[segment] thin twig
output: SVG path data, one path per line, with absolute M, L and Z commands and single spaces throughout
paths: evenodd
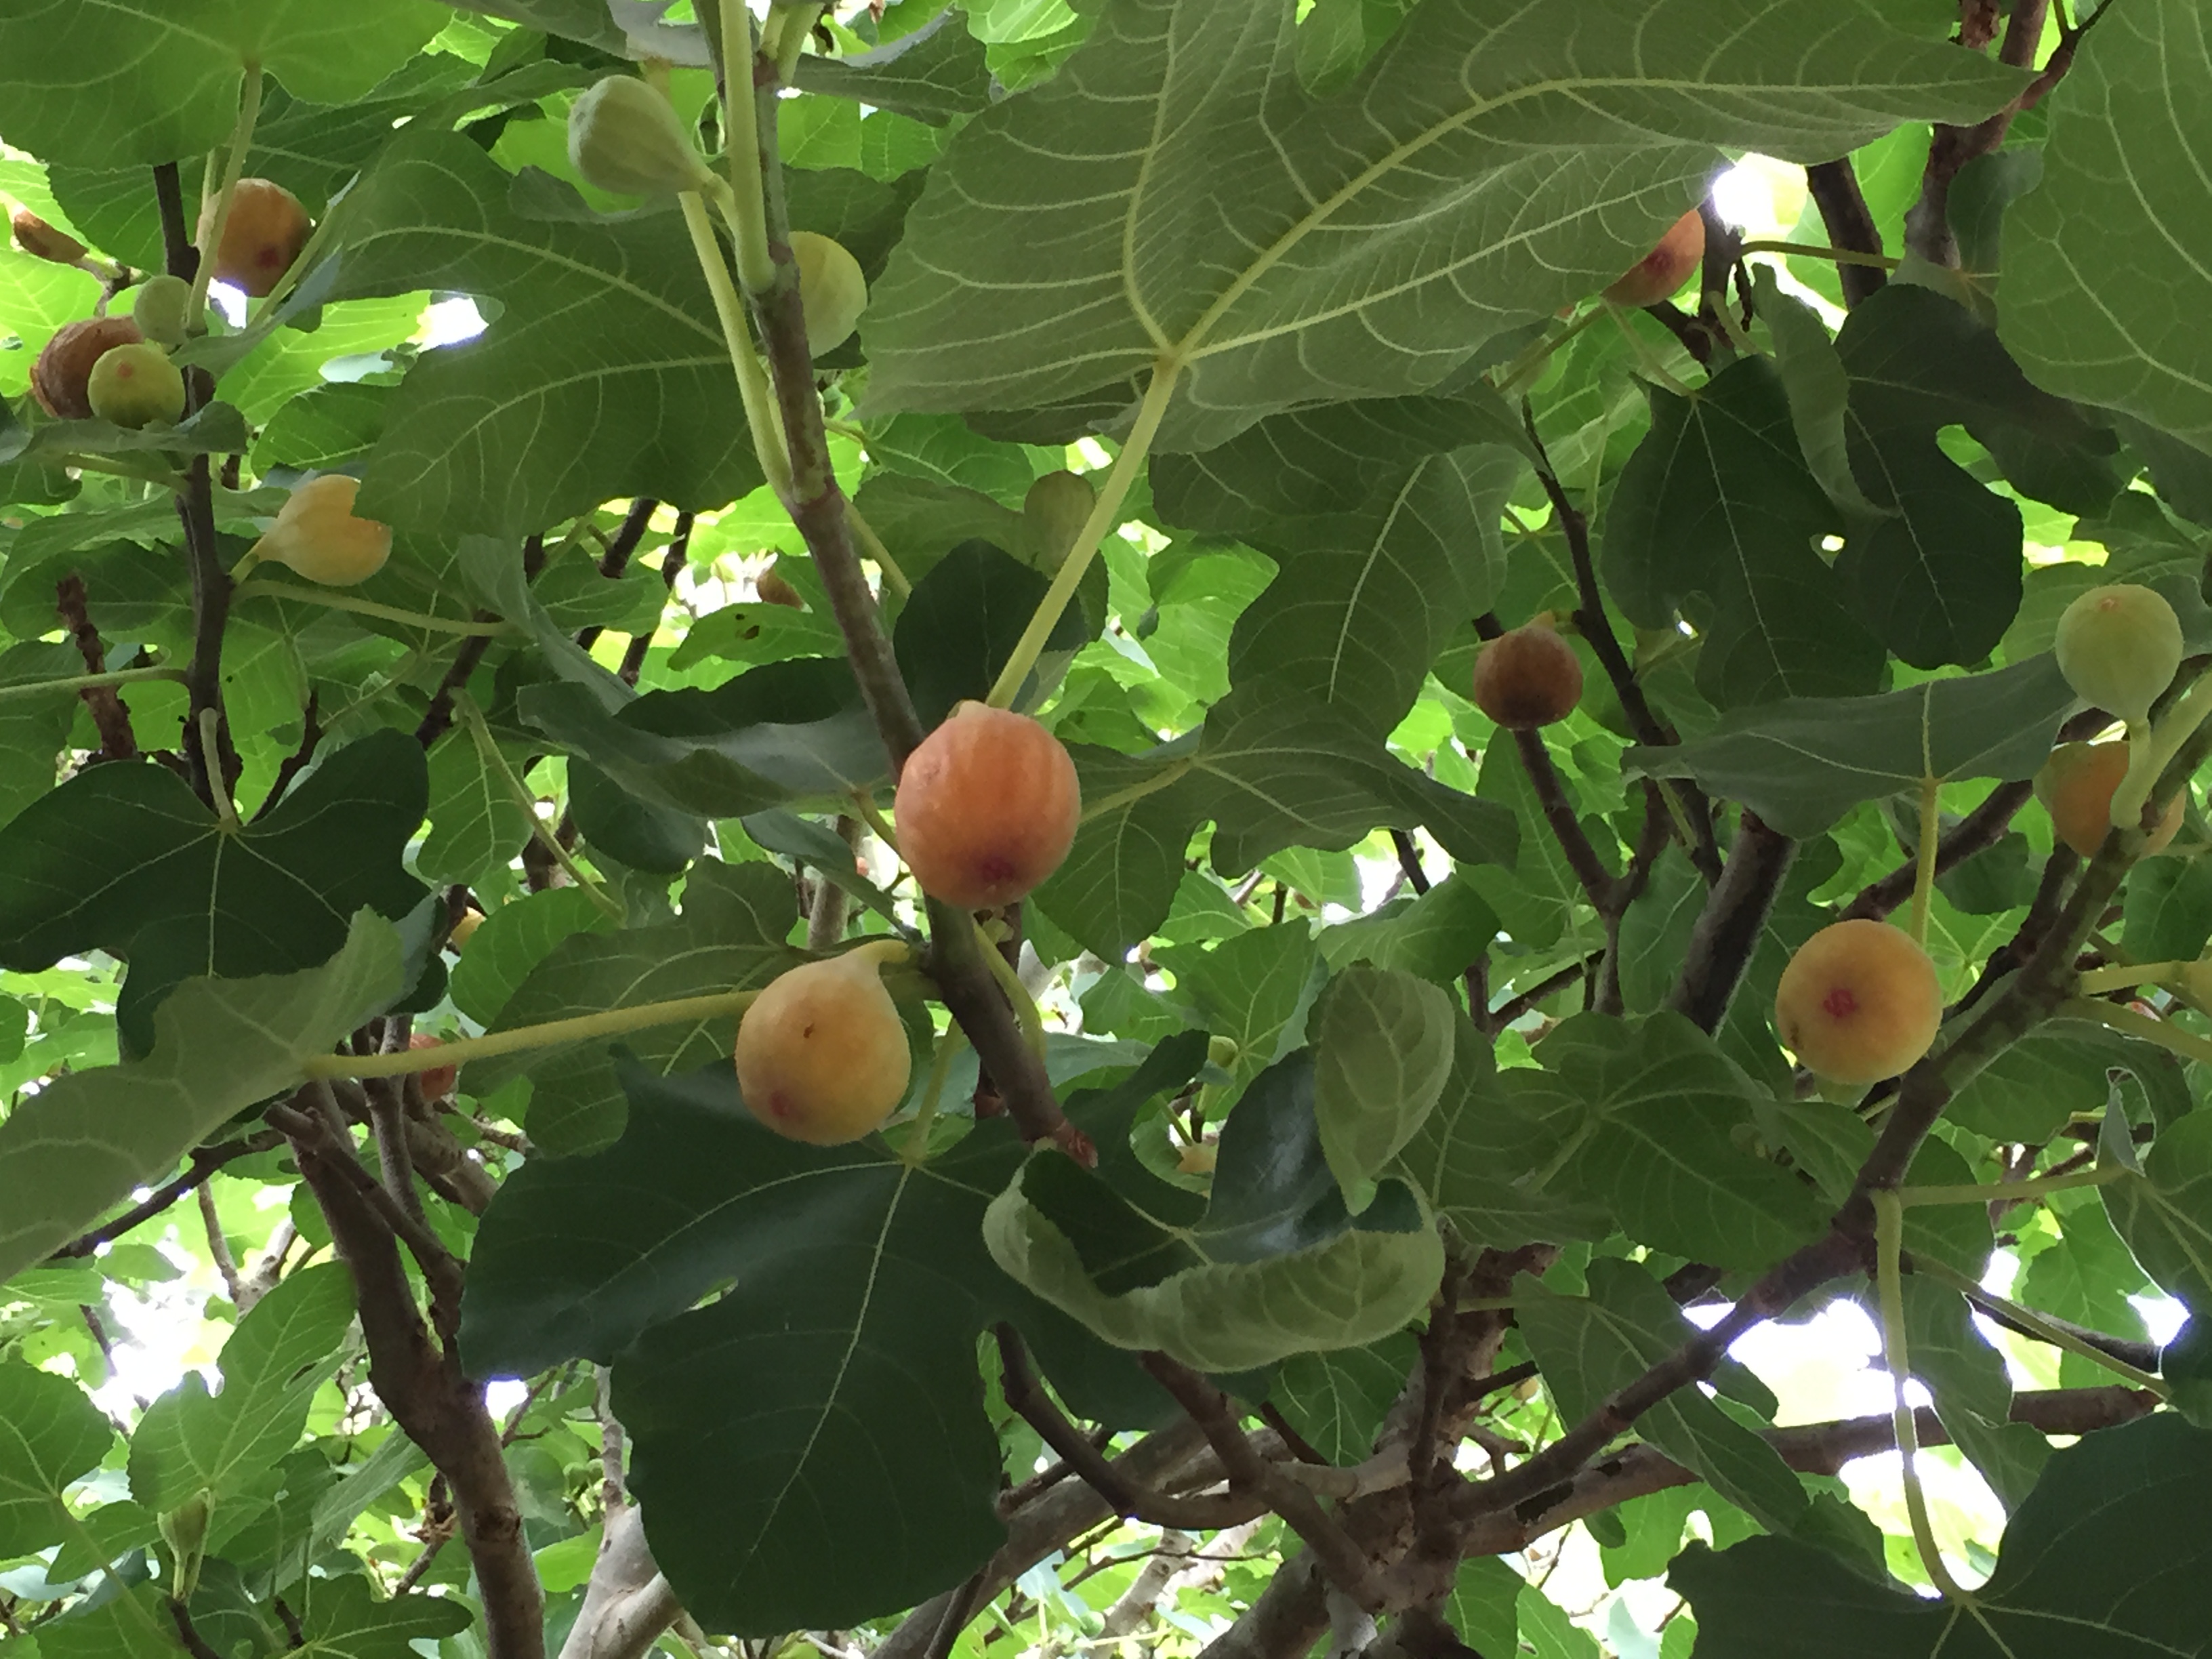
M 212 1173 L 231 1161 L 270 1149 L 282 1143 L 281 1134 L 260 1133 L 238 1140 L 194 1149 L 183 1173 L 155 1190 L 144 1200 L 106 1222 L 54 1250 L 47 1259 L 52 1262 L 94 1255 L 100 1246 L 125 1235 L 199 1187 Z
M 138 749 L 127 712 L 113 684 L 84 686 L 78 694 L 87 707 L 101 744 L 94 760 L 126 761 L 137 758 Z M 88 613 L 88 594 L 82 577 L 73 572 L 56 583 L 57 609 L 85 665 L 88 676 L 100 676 L 106 673 L 104 646 Z
M 217 1212 L 210 1183 L 204 1182 L 197 1188 L 196 1196 L 212 1262 L 224 1285 L 228 1299 L 237 1308 L 241 1301 L 240 1275 Z

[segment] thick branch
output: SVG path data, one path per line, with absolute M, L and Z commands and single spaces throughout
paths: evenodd
M 1795 854 L 1796 842 L 1769 829 L 1754 813 L 1744 809 L 1721 883 L 1713 889 L 1694 926 L 1684 965 L 1667 1004 L 1708 1032 L 1717 1030 L 1758 942 L 1781 882 Z
M 657 1569 L 645 1539 L 641 1512 L 635 1506 L 622 1506 L 607 1515 L 601 1546 L 580 1607 L 558 1659 L 641 1659 L 683 1610 L 672 1590 Z
M 1849 156 L 1806 167 L 1808 190 L 1821 216 L 1830 245 L 1837 249 L 1881 258 L 1885 252 L 1882 238 L 1861 189 Z M 1855 307 L 1887 284 L 1887 270 L 1875 264 L 1840 264 L 1838 274 L 1846 307 Z
M 84 687 L 78 694 L 87 707 L 100 741 L 97 759 L 124 761 L 137 758 L 138 750 L 127 712 L 115 687 L 110 684 Z M 88 597 L 82 577 L 73 573 L 57 582 L 57 609 L 73 640 L 89 676 L 106 672 L 105 652 L 100 638 L 88 613 Z
M 1967 163 L 1996 150 L 2027 97 L 2024 96 L 1973 126 L 1935 125 L 1919 197 L 1905 216 L 1905 241 L 1910 251 L 1939 265 L 1957 268 L 1960 252 L 1948 217 L 1948 193 L 1954 179 Z M 2013 0 L 2011 17 L 1999 54 L 2002 62 L 2016 68 L 2031 68 L 2045 26 L 2049 0 Z M 1994 24 L 1970 17 L 1960 43 L 1978 52 L 1987 46 L 1981 30 Z M 2074 37 L 2069 36 L 2059 51 L 2070 62 Z M 2053 64 L 2063 75 L 2064 67 L 2055 56 Z

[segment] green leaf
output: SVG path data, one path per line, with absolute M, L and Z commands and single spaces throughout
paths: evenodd
M 332 753 L 265 818 L 242 829 L 227 829 L 177 775 L 150 763 L 101 766 L 77 775 L 0 830 L 0 960 L 19 970 L 38 969 L 90 947 L 108 950 L 131 963 L 117 1015 L 126 1042 L 142 1052 L 151 1039 L 150 1013 L 179 981 L 193 973 L 228 975 L 304 969 L 324 961 L 344 941 L 352 915 L 364 906 L 395 921 L 422 901 L 425 890 L 400 867 L 399 854 L 423 817 L 425 787 L 421 750 L 409 735 L 386 729 Z
M 66 690 L 40 694 L 0 696 L 0 826 L 53 789 L 57 757 L 64 747 L 78 707 L 77 694 Z M 82 659 L 69 644 L 32 641 L 15 646 L 0 653 L 0 687 L 14 687 L 82 673 Z
M 1820 538 L 1841 529 L 1840 519 L 1802 460 L 1781 377 L 1763 358 L 1747 358 L 1729 366 L 1692 397 L 1654 391 L 1652 428 L 1624 471 L 1604 527 L 1601 557 L 1608 586 L 1630 619 L 1647 629 L 1667 628 L 1692 594 L 1705 601 L 1694 613 L 1704 635 L 1698 661 L 1698 690 L 1718 708 L 1872 690 L 1879 678 L 1884 653 L 1849 614 L 1838 580 L 1817 551 Z
M 497 771 L 488 762 L 483 749 L 465 725 L 450 731 L 428 754 L 428 810 L 432 829 L 416 852 L 416 868 L 423 879 L 440 885 L 474 883 L 495 865 L 503 866 L 520 852 L 531 836 L 531 817 Z
M 1188 763 L 1195 744 L 1187 738 L 1135 757 L 1085 744 L 1069 744 L 1086 811 L 1068 856 L 1032 899 L 1063 930 L 1108 961 L 1120 961 L 1131 945 L 1152 934 L 1167 919 L 1183 873 L 1183 855 L 1196 825 L 1206 792 L 1202 781 L 1176 774 L 1164 786 L 1142 793 L 1131 793 Z
M 2107 17 L 2081 41 L 2071 67 L 2047 104 L 2051 125 L 2041 184 L 2007 215 L 2002 340 L 2030 375 L 2047 391 L 2127 412 L 2202 449 L 2212 448 L 2212 349 L 2191 320 L 2212 303 L 2212 229 L 2191 209 L 2192 160 L 2212 138 L 2212 112 L 2190 91 L 2212 72 L 2212 55 L 2188 0 L 2151 0 Z M 2154 248 L 2159 256 L 2116 261 L 2114 250 Z
M 2143 1161 L 2143 1175 L 2123 1176 L 2101 1188 L 2108 1217 L 2145 1272 L 2165 1291 L 2187 1303 L 2193 1310 L 2212 1310 L 2212 1118 L 2196 1112 L 2160 1132 Z
M 418 1593 L 380 1600 L 365 1577 L 351 1575 L 317 1580 L 312 1595 L 306 1597 L 300 1613 L 307 1650 L 324 1659 L 411 1659 L 422 1650 L 415 1644 L 434 1642 L 466 1630 L 472 1621 L 468 1606 L 455 1600 Z
M 393 398 L 391 420 L 370 459 L 359 508 L 400 527 L 447 533 L 478 532 L 513 540 L 617 496 L 649 495 L 682 508 L 718 507 L 760 483 L 725 349 L 695 257 L 674 215 L 606 221 L 522 216 L 509 204 L 510 177 L 465 137 L 412 130 L 398 137 L 345 199 L 335 299 L 404 293 L 428 287 L 497 299 L 504 309 L 479 342 L 420 357 Z M 598 432 L 590 443 L 544 443 L 545 431 Z
M 789 876 L 769 864 L 700 865 L 687 884 L 684 915 L 675 922 L 609 933 L 574 932 L 548 950 L 502 1004 L 490 1030 L 502 1030 L 647 1003 L 764 985 L 800 959 L 785 941 L 797 919 Z M 534 1078 L 528 1125 L 533 1139 L 557 1155 L 597 1150 L 623 1133 L 624 1097 L 609 1041 L 559 1045 L 477 1061 L 470 1066 L 471 1091 L 485 1094 L 519 1075 Z M 620 1045 L 656 1073 L 685 1071 L 731 1054 L 738 1021 L 727 1016 L 717 1020 L 651 1027 L 625 1035 Z
M 1452 1592 L 1443 1610 L 1449 1622 L 1466 1641 L 1485 1654 L 1514 1655 L 1517 1653 L 1517 1598 L 1525 1583 L 1519 1573 L 1497 1557 L 1482 1557 L 1462 1561 L 1458 1567 Z
M 2130 959 L 2140 962 L 2195 960 L 2212 940 L 2212 869 L 2198 860 L 2160 858 L 2147 860 L 2131 875 L 2124 898 L 2123 948 Z
M 2004 1358 L 1975 1330 L 1968 1304 L 1959 1292 L 1918 1275 L 1905 1275 L 1902 1286 L 1912 1373 L 1929 1386 L 1938 1416 L 1950 1437 L 1989 1482 L 2009 1512 L 2027 1498 L 2050 1457 L 2050 1443 L 2033 1426 L 2010 1421 L 2014 1390 Z
M 1357 964 L 1335 975 L 1323 989 L 1309 1018 L 1306 1035 L 1315 1051 L 1316 1121 L 1323 1154 L 1340 1188 L 1347 1196 L 1388 1164 L 1419 1128 L 1443 1089 L 1453 1064 L 1455 1012 L 1451 999 L 1441 988 L 1402 973 Z
M 574 933 L 608 931 L 614 924 L 580 888 L 562 887 L 529 894 L 491 910 L 470 940 L 452 972 L 450 988 L 455 1005 L 471 1019 L 487 1026 L 493 1023 L 514 991 L 558 944 Z
M 853 99 L 872 107 L 894 111 L 933 125 L 981 111 L 989 105 L 994 84 L 982 44 L 963 26 L 963 16 L 949 7 L 927 24 L 888 45 L 840 58 L 805 56 L 799 60 L 794 79 L 803 91 Z
M 1389 1410 L 1406 1386 L 1419 1356 L 1415 1339 L 1400 1333 L 1365 1347 L 1292 1356 L 1277 1370 L 1268 1396 L 1303 1438 L 1332 1463 L 1355 1464 L 1368 1455 Z
M 2179 1059 L 2154 1043 L 2130 1039 L 2087 1021 L 2060 1019 L 2041 1024 L 2000 1054 L 1960 1089 L 1944 1112 L 1947 1120 L 1982 1136 L 2023 1145 L 2042 1145 L 2071 1116 L 2101 1112 L 2110 1097 L 2109 1072 L 2124 1067 L 2144 1085 L 2162 1121 L 2171 1121 L 2194 1108 Z M 2154 873 L 2158 866 L 2147 863 L 2135 879 Z
M 115 1438 L 115 1429 L 75 1382 L 11 1358 L 0 1363 L 0 1554 L 10 1558 L 29 1555 L 61 1540 L 70 1520 L 64 1495 L 72 1484 L 103 1461 Z
M 681 873 L 704 849 L 708 828 L 704 820 L 631 795 L 597 767 L 580 758 L 571 758 L 567 773 L 570 812 L 584 841 L 599 854 L 632 868 L 668 877 Z
M 1675 1560 L 1668 1582 L 1691 1601 L 1698 1623 L 1698 1659 L 1763 1659 L 1774 1652 L 1777 1608 L 1791 1609 L 1790 1644 L 1805 1659 L 2057 1659 L 2058 1655 L 2174 1656 L 2196 1651 L 2212 1618 L 2211 1544 L 2201 1522 L 2201 1490 L 2212 1475 L 2212 1437 L 2166 1413 L 2093 1434 L 2052 1455 L 2036 1489 L 2010 1520 L 1995 1573 L 1975 1594 L 1975 1613 L 1869 1581 L 1808 1546 L 1781 1538 L 1754 1538 L 1718 1554 L 1695 1544 Z
M 1559 1082 L 1595 1109 L 1597 1120 L 1561 1173 L 1569 1188 L 1604 1206 L 1632 1236 L 1696 1261 L 1753 1270 L 1764 1267 L 1819 1235 L 1829 1210 L 1801 1179 L 1739 1148 L 1735 1132 L 1752 1122 L 1753 1085 L 1709 1038 L 1680 1015 L 1662 1012 L 1632 1028 L 1602 1015 L 1581 1015 L 1566 1021 L 1538 1047 L 1537 1055 Z
M 222 1390 L 211 1397 L 204 1376 L 195 1370 L 149 1407 L 132 1436 L 130 1470 L 132 1497 L 154 1513 L 173 1510 L 202 1491 L 221 1500 L 291 1450 L 305 1425 L 309 1405 L 344 1341 L 355 1312 L 353 1279 L 343 1264 L 326 1263 L 299 1269 L 283 1279 L 240 1321 L 220 1354 Z
M 1602 1257 L 1589 1266 L 1589 1298 L 1559 1296 L 1528 1274 L 1517 1277 L 1513 1291 L 1517 1322 L 1565 1419 L 1577 1421 L 1696 1334 L 1659 1281 L 1639 1264 Z M 1699 1473 L 1715 1490 L 1776 1531 L 1793 1530 L 1806 1513 L 1807 1498 L 1797 1477 L 1768 1443 L 1695 1389 L 1683 1389 L 1638 1419 L 1638 1432 L 1668 1455 Z
M 969 540 L 953 548 L 916 583 L 898 617 L 892 638 L 899 665 L 925 726 L 936 725 L 961 701 L 985 699 L 1050 585 L 1047 578 L 996 546 Z M 1072 653 L 1088 640 L 1080 608 L 1071 606 L 1061 614 L 1044 647 L 1048 653 Z
M 2047 653 L 1993 672 L 1932 681 L 1874 697 L 1790 699 L 1777 704 L 1732 712 L 1705 734 L 1674 747 L 1631 749 L 1622 764 L 1632 775 L 1694 778 L 1712 793 L 1747 805 L 1784 835 L 1802 838 L 1821 834 L 1858 802 L 1915 791 L 1927 771 L 1948 781 L 1986 777 L 2015 780 L 2031 778 L 2048 756 L 2058 725 L 2077 701 Z
M 0 101 L 9 112 L 3 131 L 9 142 L 49 161 L 109 167 L 165 162 L 202 153 L 227 139 L 236 121 L 242 65 L 258 64 L 301 99 L 334 104 L 359 99 L 429 40 L 444 21 L 440 9 L 422 0 L 372 0 L 335 10 L 311 0 L 181 0 L 154 9 L 125 4 L 82 6 L 68 0 L 28 0 L 0 20 Z
M 1294 8 L 1227 9 L 1164 0 L 1120 0 L 1057 77 L 973 119 L 935 168 L 870 315 L 871 400 L 883 410 L 1018 409 L 1068 400 L 1139 375 L 1164 353 L 1190 364 L 1163 447 L 1202 450 L 1271 411 L 1319 401 L 1425 392 L 1467 360 L 1486 337 L 1595 291 L 1636 259 L 1695 194 L 1721 146 L 1808 161 L 1832 157 L 1908 118 L 1976 121 L 2010 97 L 2019 77 L 1938 44 L 1911 41 L 1856 9 L 1839 15 L 1810 0 L 1672 0 L 1626 31 L 1595 4 L 1530 14 L 1454 6 L 1419 9 L 1335 100 L 1314 102 L 1297 85 Z
M 324 965 L 298 973 L 246 979 L 191 979 L 179 984 L 153 1014 L 154 1043 L 144 1060 L 79 1071 L 50 1082 L 0 1123 L 0 1283 L 37 1261 L 139 1187 L 166 1175 L 185 1152 L 245 1107 L 297 1085 L 307 1058 L 325 1053 L 404 989 L 399 939 L 392 928 L 365 914 L 355 916 L 341 951 Z

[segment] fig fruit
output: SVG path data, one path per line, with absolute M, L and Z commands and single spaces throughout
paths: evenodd
M 422 1093 L 426 1100 L 434 1101 L 452 1095 L 457 1082 L 458 1066 L 449 1065 L 428 1069 L 417 1073 Z M 431 1034 L 417 1032 L 410 1034 L 410 1050 L 419 1051 L 444 1046 L 441 1039 Z
M 771 568 L 761 574 L 755 581 L 757 595 L 763 602 L 782 607 L 800 610 L 805 609 L 805 601 L 790 582 Z
M 214 258 L 213 276 L 255 298 L 264 297 L 274 290 L 305 246 L 312 230 L 312 222 L 301 200 L 283 186 L 263 178 L 242 178 L 236 182 Z M 198 240 L 204 253 L 214 205 L 211 199 L 199 225 Z
M 1531 730 L 1564 719 L 1579 702 L 1583 683 L 1582 666 L 1573 650 L 1547 622 L 1541 619 L 1506 633 L 1480 647 L 1474 672 L 1473 698 L 1479 708 L 1495 723 L 1508 729 Z
M 465 947 L 469 940 L 486 920 L 483 913 L 473 908 L 468 908 L 454 921 L 449 933 L 446 947 L 458 953 Z
M 1676 221 L 1644 258 L 1601 291 L 1604 298 L 1625 307 L 1639 308 L 1653 305 L 1674 295 L 1704 259 L 1706 231 L 1700 214 L 1693 208 Z
M 799 269 L 810 355 L 819 359 L 836 349 L 851 337 L 868 301 L 867 286 L 859 262 L 843 246 L 830 237 L 794 230 L 788 240 Z
M 1848 1085 L 1869 1084 L 1905 1072 L 1930 1049 L 1942 1021 L 1942 998 L 1935 967 L 1923 949 L 1903 932 L 1881 921 L 1862 918 L 1837 922 L 1817 932 L 1792 956 L 1778 984 L 1775 1024 L 1784 1043 L 1818 1077 Z
M 330 586 L 353 586 L 368 579 L 384 566 L 390 551 L 392 533 L 386 525 L 356 516 L 352 511 L 359 485 L 352 477 L 333 473 L 313 477 L 295 489 L 270 529 L 251 550 L 255 558 L 281 562 L 309 580 Z
M 58 264 L 75 265 L 87 258 L 88 251 L 82 242 L 56 228 L 27 209 L 17 208 L 11 215 L 11 229 L 15 245 L 26 253 Z
M 878 974 L 883 963 L 904 957 L 908 948 L 898 941 L 880 940 L 787 971 L 773 981 L 745 1011 L 737 1036 L 734 1061 L 741 1097 L 756 1118 L 779 1135 L 818 1146 L 855 1141 L 878 1128 L 906 1096 L 911 1065 L 906 1035 L 894 1004 Z
M 161 273 L 149 277 L 137 289 L 131 317 L 144 338 L 165 347 L 174 348 L 185 344 L 189 330 L 191 285 L 184 278 Z
M 103 354 L 94 364 L 88 381 L 87 398 L 94 416 L 125 429 L 137 429 L 154 422 L 173 423 L 182 416 L 186 394 L 181 373 L 160 346 L 142 342 L 120 344 Z
M 927 895 L 970 910 L 1000 907 L 1024 896 L 1053 872 L 1066 857 L 1081 817 L 1079 786 L 1072 759 L 1058 738 L 1030 716 L 966 702 L 908 756 L 898 781 L 893 808 L 900 854 Z
M 52 336 L 33 364 L 30 381 L 34 396 L 47 413 L 61 419 L 79 420 L 93 418 L 88 385 L 98 359 L 118 346 L 138 343 L 143 337 L 135 322 L 125 317 L 99 317 L 66 325 Z
M 2054 647 L 2059 668 L 2071 688 L 2087 702 L 2132 725 L 2147 720 L 2151 704 L 2168 688 L 2179 665 L 2184 649 L 2180 624 L 2170 604 L 2154 589 L 2135 584 L 2114 584 L 2093 588 L 2076 598 L 2060 617 Z
M 2094 856 L 2111 826 L 2111 800 L 2129 768 L 2129 747 L 2124 743 L 2074 743 L 2063 744 L 2054 750 L 2035 778 L 2035 793 L 2047 810 L 2060 841 L 2084 857 Z M 2146 854 L 2161 852 L 2172 842 L 2183 821 L 2184 800 L 2178 795 L 2145 845 Z
M 1071 551 L 1097 502 L 1096 490 L 1085 477 L 1062 469 L 1036 478 L 1026 494 L 1024 507 L 1024 534 L 1036 567 L 1048 572 L 1056 571 Z
M 568 130 L 568 155 L 579 175 L 599 189 L 623 195 L 658 196 L 699 189 L 714 182 L 713 173 L 686 132 L 665 95 L 635 76 L 617 74 L 603 77 L 576 99 L 569 110 Z

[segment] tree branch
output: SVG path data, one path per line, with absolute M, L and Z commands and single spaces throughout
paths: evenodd
M 671 1586 L 657 1569 L 646 1540 L 641 1510 L 634 1505 L 620 1505 L 608 1514 L 598 1556 L 574 1622 L 559 1652 L 559 1659 L 641 1659 L 683 1610 Z
M 1905 216 L 1905 241 L 1909 251 L 1941 266 L 1957 268 L 1960 253 L 1948 214 L 1949 189 L 1966 164 L 1996 150 L 2028 96 L 2023 96 L 1972 127 L 1937 124 L 1934 128 L 1920 195 Z M 2011 16 L 1999 54 L 2001 62 L 2015 68 L 2031 68 L 2047 21 L 2048 0 L 2013 0 Z M 1982 31 L 1994 23 L 1970 16 L 1962 30 L 1960 44 L 1978 53 L 1987 46 Z M 2069 33 L 2053 58 L 2059 75 L 2065 71 L 2060 58 L 2069 64 L 2077 33 Z M 2040 82 L 2028 90 L 2040 97 Z
M 1821 216 L 1830 245 L 1838 249 L 1880 258 L 1884 254 L 1883 240 L 1862 191 L 1851 160 L 1847 156 L 1805 168 L 1808 191 Z M 1837 270 L 1846 307 L 1855 307 L 1886 285 L 1887 271 L 1879 265 L 1841 264 Z
M 2008 830 L 2014 815 L 2033 796 L 2033 784 L 2026 781 L 2002 783 L 1937 842 L 1936 872 L 1940 876 L 2001 841 Z M 1917 860 L 1909 859 L 1899 867 L 1861 890 L 1838 914 L 1838 919 L 1884 918 L 1911 896 L 1917 876 Z
M 113 685 L 86 686 L 78 692 L 88 709 L 100 741 L 94 760 L 126 761 L 137 758 L 138 750 L 127 711 Z M 105 653 L 99 634 L 88 617 L 87 592 L 82 577 L 73 572 L 56 583 L 57 609 L 90 676 L 106 672 Z
M 678 512 L 670 544 L 663 555 L 659 570 L 665 591 L 671 592 L 688 562 L 688 547 L 695 520 L 690 512 Z M 625 684 L 635 689 L 654 635 L 654 629 L 630 637 L 617 675 Z
M 194 1149 L 183 1172 L 118 1216 L 54 1250 L 46 1260 L 52 1262 L 94 1256 L 100 1246 L 119 1237 L 172 1206 L 200 1186 L 212 1173 L 235 1159 L 266 1151 L 282 1143 L 282 1135 L 265 1132 L 237 1140 Z
M 1796 843 L 1769 829 L 1753 811 L 1744 809 L 1721 882 L 1712 890 L 1693 927 L 1685 963 L 1666 1004 L 1710 1033 L 1718 1029 L 1758 943 L 1780 884 L 1795 854 Z
M 635 498 L 627 515 L 607 545 L 598 567 L 602 578 L 616 580 L 624 574 L 660 503 L 647 495 Z M 577 645 L 587 651 L 605 630 L 596 623 L 580 629 L 575 636 Z

